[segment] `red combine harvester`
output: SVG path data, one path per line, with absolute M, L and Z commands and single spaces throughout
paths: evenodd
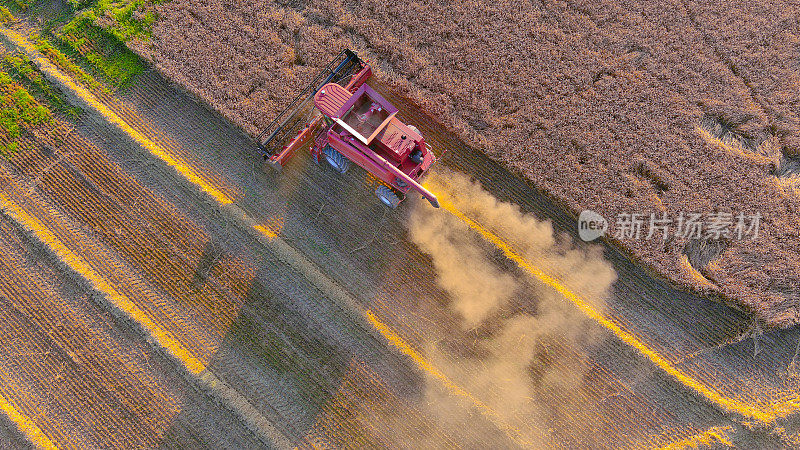
M 437 198 L 419 183 L 437 159 L 416 127 L 404 123 L 396 117 L 399 110 L 365 83 L 371 75 L 371 69 L 351 50 L 343 50 L 259 136 L 260 148 L 264 159 L 278 170 L 302 147 L 314 136 L 311 152 L 313 158 L 319 163 L 321 154 L 336 172 L 344 175 L 352 163 L 359 165 L 383 183 L 376 190 L 376 195 L 384 204 L 393 209 L 412 191 L 417 191 L 435 207 L 439 207 Z

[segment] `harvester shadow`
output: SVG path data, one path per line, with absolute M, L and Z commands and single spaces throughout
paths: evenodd
M 292 283 L 280 284 L 264 282 L 275 277 L 271 267 L 265 266 L 251 283 L 237 316 L 206 367 L 211 373 L 234 389 L 280 433 L 294 443 L 300 443 L 312 435 L 318 423 L 349 413 L 340 404 L 344 395 L 341 391 L 342 384 L 349 380 L 353 384 L 353 364 L 359 361 L 369 361 L 369 365 L 383 365 L 405 379 L 406 386 L 417 384 L 412 368 L 394 360 L 386 361 L 386 354 L 364 344 L 370 339 L 362 330 L 342 324 L 314 322 L 308 319 L 308 310 L 315 307 L 303 303 L 314 297 L 315 293 L 301 292 Z M 206 439 L 201 435 L 208 430 L 195 430 L 191 433 L 174 426 L 165 431 L 162 441 L 166 446 L 178 444 L 184 448 L 213 448 L 214 437 L 210 436 Z M 181 406 L 181 417 L 177 417 L 172 423 L 197 423 L 197 418 L 192 416 L 203 413 L 195 404 L 187 403 Z M 241 422 L 241 418 L 229 410 L 231 423 Z M 342 343 L 343 335 L 355 340 Z M 328 315 L 321 308 L 320 317 Z M 348 439 L 347 435 L 338 438 Z M 325 436 L 330 439 L 338 436 Z M 360 432 L 356 429 L 348 432 Z
M 209 242 L 204 247 L 194 272 L 191 284 L 192 286 L 199 287 L 206 283 L 211 273 L 211 271 L 214 265 L 221 256 L 221 251 L 213 242 Z

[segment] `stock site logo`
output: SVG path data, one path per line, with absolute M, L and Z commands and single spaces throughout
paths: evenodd
M 750 214 L 725 212 L 691 213 L 679 212 L 675 219 L 668 216 L 667 212 L 663 212 L 660 216 L 652 212 L 647 213 L 618 213 L 616 219 L 613 231 L 609 231 L 609 223 L 602 215 L 590 210 L 585 210 L 580 213 L 578 220 L 579 237 L 588 243 L 607 234 L 617 240 L 641 240 L 662 239 L 666 241 L 669 237 L 688 239 L 702 239 L 711 240 L 730 239 L 743 240 L 748 238 L 753 241 L 759 237 L 761 212 Z
M 578 220 L 578 232 L 581 239 L 588 242 L 599 238 L 605 234 L 608 229 L 608 223 L 604 217 L 594 211 L 588 210 L 583 210 L 580 214 Z

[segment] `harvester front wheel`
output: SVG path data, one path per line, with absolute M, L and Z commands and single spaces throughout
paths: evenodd
M 375 192 L 377 196 L 381 201 L 384 204 L 391 209 L 395 209 L 398 205 L 400 203 L 400 199 L 396 193 L 386 186 L 382 185 L 377 188 Z
M 325 157 L 328 162 L 335 171 L 340 174 L 345 174 L 350 167 L 351 161 L 342 155 L 341 153 L 334 149 L 328 144 L 323 150 Z

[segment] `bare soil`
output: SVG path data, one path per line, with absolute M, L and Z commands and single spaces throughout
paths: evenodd
M 667 213 L 674 218 L 682 212 L 760 213 L 763 218 L 757 241 L 732 241 L 709 267 L 680 264 L 686 253 L 687 239 L 619 241 L 614 244 L 674 282 L 705 293 L 731 298 L 771 325 L 787 327 L 800 321 L 800 268 L 796 246 L 797 197 L 792 184 L 773 174 L 786 157 L 796 154 L 797 118 L 793 110 L 798 94 L 790 87 L 796 76 L 796 58 L 791 56 L 795 25 L 784 26 L 789 9 L 749 3 L 740 7 L 704 6 L 682 1 L 634 2 L 479 2 L 460 8 L 434 3 L 312 1 L 272 4 L 246 0 L 233 7 L 219 1 L 178 0 L 157 7 L 160 15 L 151 42 L 138 47 L 161 71 L 210 104 L 251 135 L 259 132 L 316 70 L 343 47 L 352 47 L 371 60 L 394 89 L 417 102 L 456 134 L 522 176 L 575 213 L 588 207 L 613 221 L 619 213 Z

